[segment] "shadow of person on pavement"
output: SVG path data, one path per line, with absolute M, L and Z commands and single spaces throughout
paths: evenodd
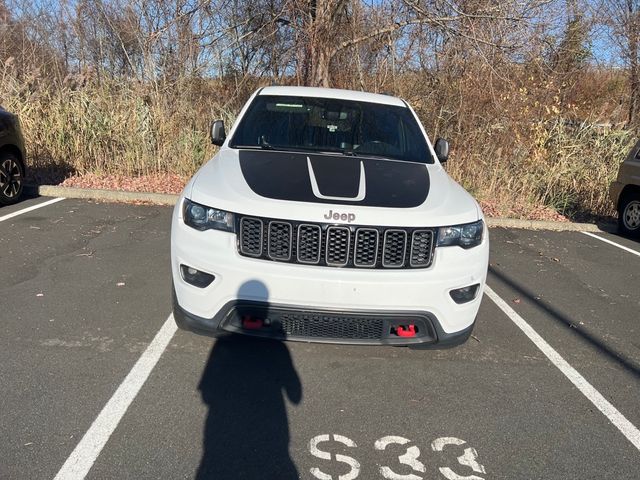
M 203 456 L 196 476 L 198 480 L 274 479 L 283 480 L 300 478 L 297 469 L 289 454 L 289 428 L 284 395 L 295 405 L 302 400 L 302 386 L 293 364 L 287 347 L 283 342 L 235 335 L 227 338 L 218 339 L 214 344 L 199 385 L 202 399 L 209 409 L 204 430 L 204 443 Z M 268 290 L 262 282 L 253 280 L 244 284 L 239 290 L 239 297 L 268 301 Z

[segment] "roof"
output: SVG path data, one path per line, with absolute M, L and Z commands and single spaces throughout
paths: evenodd
M 377 94 L 358 91 L 339 89 L 308 87 L 290 86 L 272 86 L 261 89 L 258 95 L 275 95 L 308 97 L 327 98 L 358 101 L 399 106 L 406 106 L 405 102 L 399 98 L 382 94 Z

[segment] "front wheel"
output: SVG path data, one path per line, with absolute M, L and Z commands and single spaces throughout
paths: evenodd
M 24 175 L 24 169 L 22 164 L 18 158 L 14 155 L 9 153 L 0 154 L 0 205 L 6 205 L 14 203 L 19 199 L 23 191 Z
M 630 192 L 624 196 L 620 204 L 618 215 L 618 229 L 621 234 L 632 237 L 640 237 L 640 193 L 636 192 Z

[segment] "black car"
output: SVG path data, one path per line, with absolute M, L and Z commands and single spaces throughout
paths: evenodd
M 25 155 L 24 142 L 19 123 L 18 117 L 0 107 L 0 205 L 6 205 L 16 202 L 22 194 L 25 174 Z

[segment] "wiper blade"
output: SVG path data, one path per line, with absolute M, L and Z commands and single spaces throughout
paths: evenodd
M 242 149 L 263 150 L 273 150 L 274 148 L 273 146 L 266 144 L 268 145 L 237 145 L 233 144 L 235 145 L 230 145 L 231 148 Z

